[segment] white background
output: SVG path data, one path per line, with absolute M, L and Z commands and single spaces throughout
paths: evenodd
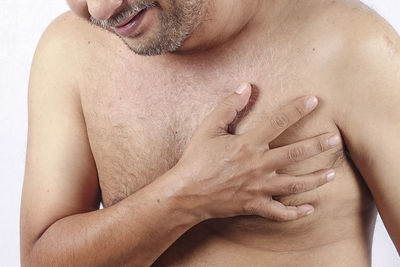
M 27 90 L 30 66 L 36 45 L 46 26 L 58 15 L 68 9 L 65 1 L 45 0 L 0 0 L 0 80 L 0 202 L 2 206 L 0 213 L 0 266 L 19 266 L 19 210 L 22 184 L 23 180 L 26 145 L 27 121 Z M 400 267 L 400 259 L 379 217 L 374 238 L 373 253 L 373 267 Z M 365 2 L 376 9 L 382 15 L 400 32 L 400 0 L 366 0 Z

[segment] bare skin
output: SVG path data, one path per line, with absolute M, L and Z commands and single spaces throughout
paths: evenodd
M 398 141 L 399 125 L 399 38 L 383 21 L 356 1 L 339 1 L 335 3 L 320 1 L 300 1 L 285 14 L 287 18 L 272 35 L 248 32 L 237 36 L 235 42 L 197 53 L 147 57 L 133 55 L 117 37 L 88 25 L 71 14 L 63 15 L 48 29 L 39 46 L 33 69 L 30 92 L 30 135 L 21 216 L 22 244 L 22 262 L 27 265 L 81 265 L 180 266 L 369 266 L 372 233 L 377 206 L 395 244 L 399 249 L 400 217 L 397 207 L 400 182 L 396 175 L 399 171 L 398 156 L 400 145 Z M 249 201 L 245 193 L 237 206 L 231 200 L 222 205 L 225 185 L 195 186 L 200 176 L 206 178 L 217 158 L 224 158 L 219 149 L 195 136 L 206 136 L 200 129 L 210 129 L 222 121 L 217 104 L 230 96 L 237 97 L 232 91 L 242 81 L 250 81 L 254 86 L 247 111 L 236 119 L 229 130 L 237 136 L 249 136 L 257 129 L 259 134 L 252 135 L 252 142 L 267 136 L 273 128 L 259 129 L 279 108 L 304 95 L 316 95 L 320 100 L 319 108 L 275 139 L 276 134 L 265 140 L 271 151 L 325 133 L 324 138 L 341 133 L 345 143 L 309 159 L 289 164 L 283 159 L 269 170 L 288 175 L 302 175 L 321 170 L 320 177 L 333 167 L 337 178 L 332 182 L 315 190 L 290 195 L 286 192 L 277 193 L 270 183 L 269 195 L 289 206 L 312 205 L 315 210 L 312 215 L 291 221 L 286 220 L 304 216 L 304 211 L 298 211 L 290 218 L 272 216 L 269 206 Z M 250 149 L 246 157 L 234 159 L 235 165 L 244 168 L 239 159 L 248 159 L 256 153 Z M 206 116 L 215 106 L 217 111 L 208 118 L 220 118 L 210 124 Z M 105 210 L 98 210 L 100 189 Z M 245 95 L 241 95 L 242 99 L 232 103 L 243 106 Z M 235 209 L 246 206 L 245 212 Z M 321 144 L 320 136 L 313 141 Z

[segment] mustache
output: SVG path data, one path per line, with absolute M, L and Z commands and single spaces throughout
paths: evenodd
M 99 26 L 105 29 L 121 24 L 123 22 L 134 14 L 136 14 L 143 10 L 153 7 L 160 6 L 157 2 L 151 2 L 151 3 L 144 1 L 140 1 L 130 6 L 125 8 L 112 16 L 109 19 L 105 20 L 99 20 L 90 16 L 90 22 L 95 25 Z

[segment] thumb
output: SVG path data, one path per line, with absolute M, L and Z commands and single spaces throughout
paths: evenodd
M 227 133 L 228 126 L 231 124 L 237 115 L 248 103 L 251 93 L 251 86 L 248 82 L 241 84 L 239 88 L 235 92 L 231 94 L 227 97 L 215 107 L 213 111 L 205 118 L 203 127 L 209 135 L 216 136 Z

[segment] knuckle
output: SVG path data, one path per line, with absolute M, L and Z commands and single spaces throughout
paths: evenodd
M 299 183 L 299 182 L 297 183 L 291 183 L 288 187 L 287 189 L 288 193 L 293 194 L 299 193 L 304 191 L 305 186 L 304 183 Z
M 293 146 L 289 148 L 287 156 L 289 161 L 292 162 L 296 162 L 304 158 L 305 154 L 305 147 L 303 146 Z
M 304 105 L 302 104 L 299 104 L 295 105 L 295 110 L 297 114 L 300 118 L 306 115 L 306 110 L 305 112 Z
M 253 215 L 257 215 L 259 212 L 259 207 L 260 205 L 253 202 L 249 202 L 251 203 L 247 203 L 243 208 L 244 214 Z
M 234 107 L 234 99 L 232 97 L 228 97 L 221 102 L 221 106 L 228 108 L 232 107 L 233 105 Z
M 318 152 L 324 152 L 326 149 L 326 138 L 322 137 L 323 138 L 319 138 L 317 144 L 317 148 Z
M 321 176 L 321 175 L 317 178 L 317 182 L 316 182 L 314 187 L 316 188 L 323 185 L 327 183 L 327 178 L 325 176 Z
M 322 175 L 317 172 L 318 173 L 314 173 L 315 179 L 316 182 L 314 183 L 316 184 L 315 187 L 318 187 L 323 185 L 327 183 L 328 182 L 326 174 L 324 174 Z
M 270 219 L 272 219 L 272 220 L 280 222 L 281 221 L 287 221 L 289 218 L 288 212 L 285 210 L 283 210 L 276 214 L 270 214 Z
M 250 147 L 249 143 L 245 142 L 239 142 L 241 143 L 237 143 L 232 147 L 232 151 L 231 152 L 233 156 L 237 157 L 241 157 L 243 155 L 248 153 L 250 149 Z
M 234 149 L 234 153 L 238 154 L 239 155 L 248 155 L 254 153 L 256 148 L 255 147 L 253 143 L 248 140 L 244 140 L 246 141 L 242 141 L 238 143 L 237 143 Z
M 325 150 L 325 140 L 323 139 L 321 137 L 317 143 L 317 151 L 320 152 L 324 152 Z
M 276 114 L 274 115 L 270 118 L 271 126 L 275 129 L 280 130 L 285 128 L 288 127 L 289 123 L 289 119 L 285 114 L 281 113 L 280 114 Z
M 285 197 L 281 197 L 278 199 L 276 199 L 284 205 L 287 206 L 297 206 L 303 204 L 300 199 L 291 197 L 292 196 L 283 196 Z
M 251 143 L 247 141 L 243 141 L 245 142 L 241 142 L 239 146 L 237 148 L 237 153 L 244 154 L 246 154 L 251 151 L 251 147 L 252 147 Z

